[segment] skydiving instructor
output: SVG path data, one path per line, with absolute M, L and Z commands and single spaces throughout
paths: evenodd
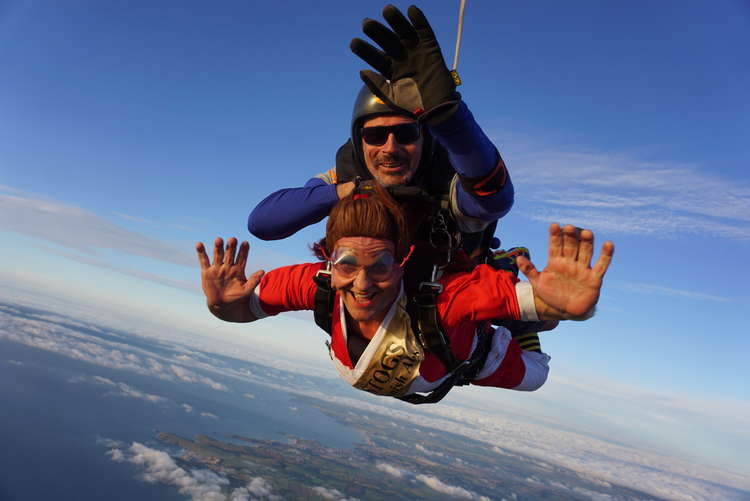
M 311 178 L 301 187 L 281 189 L 269 195 L 254 208 L 248 218 L 248 230 L 262 240 L 282 239 L 326 217 L 337 202 L 352 192 L 356 178 L 377 180 L 384 188 L 418 187 L 432 193 L 444 194 L 447 199 L 451 218 L 462 233 L 479 233 L 506 214 L 513 204 L 514 190 L 506 167 L 498 151 L 476 122 L 470 110 L 456 89 L 456 82 L 447 68 L 435 36 L 422 11 L 415 6 L 408 7 L 408 19 L 392 4 L 383 9 L 383 16 L 390 28 L 372 19 L 363 20 L 363 31 L 379 48 L 359 38 L 352 39 L 351 51 L 376 70 L 361 70 L 360 76 L 364 84 L 356 99 L 351 121 L 351 137 L 337 152 L 335 167 Z

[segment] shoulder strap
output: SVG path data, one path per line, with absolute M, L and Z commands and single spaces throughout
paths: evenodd
M 417 339 L 424 349 L 436 356 L 445 367 L 446 373 L 450 372 L 460 364 L 451 351 L 448 339 L 445 335 L 439 320 L 437 309 L 437 296 L 442 290 L 442 285 L 435 282 L 422 282 L 417 290 L 407 302 L 407 311 L 410 317 L 412 328 Z
M 331 271 L 324 269 L 320 269 L 312 279 L 317 285 L 314 297 L 314 319 L 317 325 L 331 335 L 332 330 L 332 319 L 335 296 L 335 292 L 331 285 Z

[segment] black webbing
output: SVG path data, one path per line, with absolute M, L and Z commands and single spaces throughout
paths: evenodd
M 468 384 L 475 379 L 478 373 L 484 365 L 491 348 L 493 334 L 480 327 L 477 330 L 477 345 L 470 358 L 460 364 L 446 380 L 428 394 L 424 395 L 416 393 L 398 397 L 398 399 L 415 405 L 432 403 L 436 403 L 443 399 L 454 386 L 462 386 Z
M 317 285 L 314 297 L 314 319 L 317 325 L 330 334 L 332 331 L 332 317 L 334 305 L 335 293 L 331 285 L 331 275 L 330 271 L 324 270 L 319 270 L 313 278 L 313 280 Z
M 437 357 L 445 367 L 446 372 L 450 372 L 459 365 L 460 361 L 457 360 L 450 349 L 449 342 L 442 329 L 438 315 L 437 306 L 437 297 L 440 291 L 439 284 L 423 282 L 407 303 L 407 311 L 411 321 L 412 329 L 422 347 Z

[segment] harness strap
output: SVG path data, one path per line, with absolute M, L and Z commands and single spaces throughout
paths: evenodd
M 313 278 L 313 280 L 317 285 L 314 297 L 314 320 L 318 326 L 330 334 L 332 331 L 332 318 L 334 306 L 335 293 L 331 285 L 331 272 L 328 270 L 319 270 Z
M 477 329 L 477 345 L 470 358 L 460 364 L 445 381 L 429 393 L 425 395 L 416 393 L 396 398 L 415 405 L 423 404 L 436 403 L 443 399 L 454 386 L 462 386 L 468 384 L 475 379 L 477 375 L 485 363 L 487 357 L 491 349 L 492 339 L 492 333 L 481 327 Z
M 410 317 L 413 331 L 422 347 L 437 357 L 445 367 L 446 372 L 450 372 L 460 364 L 451 351 L 448 340 L 441 327 L 437 309 L 437 296 L 442 290 L 442 285 L 435 282 L 422 282 L 417 290 L 407 303 L 407 311 Z

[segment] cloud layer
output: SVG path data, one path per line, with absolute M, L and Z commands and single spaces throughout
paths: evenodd
M 544 151 L 540 152 L 521 152 L 513 157 L 513 182 L 523 187 L 524 199 L 531 203 L 532 209 L 528 216 L 539 221 L 559 220 L 612 233 L 633 233 L 672 237 L 687 233 L 708 235 L 743 241 L 750 240 L 750 186 L 704 172 L 700 167 L 692 165 L 646 162 L 622 155 Z
M 100 366 L 187 384 L 197 384 L 218 392 L 234 391 L 206 374 L 218 373 L 238 381 L 252 382 L 280 392 L 296 394 L 377 414 L 399 426 L 397 420 L 461 435 L 485 443 L 488 451 L 512 457 L 519 454 L 573 470 L 592 482 L 608 482 L 629 486 L 669 499 L 735 499 L 738 491 L 731 488 L 750 490 L 750 477 L 707 465 L 691 463 L 674 456 L 659 455 L 643 448 L 596 438 L 564 421 L 553 419 L 547 423 L 524 416 L 523 408 L 515 418 L 512 405 L 497 413 L 485 404 L 473 408 L 462 404 L 458 397 L 417 413 L 407 405 L 348 391 L 338 391 L 335 384 L 323 391 L 319 382 L 309 381 L 307 376 L 287 373 L 277 368 L 232 368 L 219 359 L 201 352 L 196 347 L 184 348 L 162 341 L 152 350 L 130 344 L 137 339 L 118 336 L 87 324 L 65 325 L 54 315 L 25 318 L 5 305 L 0 310 L 0 340 L 15 342 Z M 596 400 L 598 391 L 605 399 L 634 402 L 653 413 L 653 419 L 670 427 L 682 422 L 684 415 L 693 415 L 713 425 L 747 430 L 748 407 L 723 408 L 701 401 L 689 402 L 605 383 L 600 384 L 578 379 L 559 382 L 572 393 Z M 165 457 L 140 449 L 128 452 L 124 447 L 116 447 L 108 453 L 112 460 L 127 460 L 140 450 L 139 462 L 152 479 L 162 478 L 160 472 L 173 471 L 181 486 L 195 490 L 198 479 L 221 488 L 222 482 L 210 476 L 175 470 Z M 404 466 L 381 463 L 374 466 L 385 474 L 423 484 L 434 490 L 467 499 L 482 499 L 464 486 L 454 485 Z M 159 405 L 165 398 L 102 376 L 95 376 L 89 380 L 117 396 L 142 399 Z M 175 408 L 211 419 L 214 415 L 185 404 L 172 403 Z M 631 423 L 616 423 L 617 412 L 603 410 L 614 432 Z M 417 450 L 425 456 L 457 461 L 461 458 L 443 458 L 441 451 L 429 450 L 423 446 Z M 237 500 L 250 495 L 251 484 L 234 493 Z M 211 497 L 214 487 L 202 488 L 196 491 Z M 528 480 L 557 488 L 543 478 Z M 235 394 L 240 399 L 244 388 Z

